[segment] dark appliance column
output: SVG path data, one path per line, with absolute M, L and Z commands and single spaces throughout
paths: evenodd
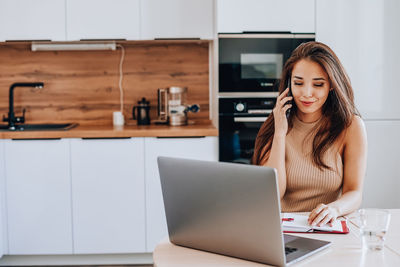
M 219 98 L 219 161 L 250 164 L 254 149 L 255 140 L 261 126 L 271 112 L 276 102 L 276 98 Z

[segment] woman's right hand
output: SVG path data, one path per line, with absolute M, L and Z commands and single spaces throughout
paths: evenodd
M 293 96 L 287 96 L 289 91 L 289 88 L 285 88 L 287 89 L 281 94 L 277 97 L 276 105 L 275 106 L 273 110 L 274 120 L 275 131 L 275 135 L 282 136 L 286 136 L 288 129 L 288 124 L 286 115 L 286 111 L 293 106 L 291 105 L 293 104 L 286 104 L 288 101 L 293 100 Z

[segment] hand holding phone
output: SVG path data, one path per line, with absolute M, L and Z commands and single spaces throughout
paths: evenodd
M 288 97 L 292 96 L 291 87 L 291 80 L 290 76 L 289 76 L 287 84 L 287 87 L 285 88 L 289 88 L 289 93 L 288 91 L 287 97 Z M 286 112 L 286 117 L 289 118 L 291 110 L 291 108 L 289 108 Z M 285 105 L 290 104 L 292 104 L 293 101 L 291 100 L 289 101 L 287 101 Z
M 274 119 L 275 133 L 278 136 L 286 136 L 288 129 L 288 114 L 287 112 L 289 108 L 291 108 L 292 97 L 290 97 L 291 93 L 290 91 L 290 87 L 287 87 L 282 93 L 278 95 L 275 106 L 273 110 Z M 282 80 L 282 82 L 288 82 L 283 80 Z M 286 84 L 284 85 L 288 85 L 290 84 Z

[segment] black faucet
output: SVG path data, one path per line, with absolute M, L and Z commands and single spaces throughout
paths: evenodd
M 9 109 L 8 116 L 6 119 L 3 115 L 3 120 L 4 122 L 8 122 L 8 126 L 9 130 L 15 130 L 15 123 L 24 123 L 25 121 L 25 109 L 23 109 L 23 115 L 20 117 L 15 117 L 14 110 L 14 88 L 17 87 L 28 87 L 43 88 L 44 84 L 43 82 L 36 82 L 34 83 L 15 83 L 10 86 L 9 93 Z

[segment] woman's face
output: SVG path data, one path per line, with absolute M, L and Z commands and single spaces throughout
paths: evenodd
M 298 108 L 298 112 L 297 114 L 300 119 L 305 122 L 312 122 L 318 120 L 322 114 L 322 108 L 329 94 L 330 86 L 328 75 L 322 67 L 317 63 L 313 61 L 305 59 L 296 62 L 293 68 L 291 80 L 292 88 L 292 93 L 295 102 Z

